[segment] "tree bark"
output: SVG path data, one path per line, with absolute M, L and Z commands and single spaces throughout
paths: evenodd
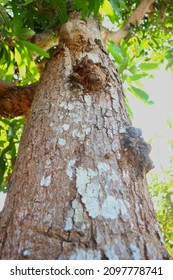
M 163 239 L 148 192 L 145 176 L 147 171 L 151 168 L 151 162 L 149 158 L 150 147 L 144 142 L 139 129 L 132 128 L 126 109 L 122 86 L 116 69 L 107 52 L 102 44 L 96 22 L 91 19 L 84 21 L 80 19 L 72 19 L 61 27 L 59 47 L 49 63 L 41 79 L 28 117 L 25 125 L 18 156 L 10 182 L 10 187 L 0 221 L 0 253 L 1 259 L 163 259 L 168 258 Z

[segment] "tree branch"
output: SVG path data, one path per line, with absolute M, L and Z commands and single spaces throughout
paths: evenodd
M 27 115 L 32 102 L 38 85 L 38 82 L 31 84 L 32 85 L 22 86 L 18 87 L 12 83 L 6 82 L 0 80 L 0 116 L 11 118 L 12 118 L 23 115 Z
M 35 94 L 37 86 L 39 82 L 24 86 L 16 86 L 15 84 L 7 82 L 0 80 L 0 116 L 3 117 L 12 118 L 23 115 L 27 115 Z M 38 34 L 33 35 L 33 36 L 27 39 L 27 40 L 35 44 L 45 50 L 49 49 L 53 46 L 58 44 L 59 40 L 59 38 L 58 31 L 56 31 L 51 30 Z M 45 64 L 45 62 L 42 63 Z
M 165 17 L 166 13 L 167 10 L 170 4 L 170 0 L 167 0 L 163 1 L 162 7 L 159 15 L 159 18 L 161 22 L 164 22 Z
M 131 24 L 135 26 L 138 24 L 140 24 L 141 21 L 144 17 L 147 12 L 148 12 L 155 1 L 156 0 L 142 0 L 140 4 L 133 13 L 128 19 L 124 26 L 116 32 L 112 32 L 106 31 L 108 32 L 103 31 L 103 39 L 104 41 L 111 40 L 115 42 L 117 44 L 119 44 L 120 40 L 121 39 L 127 37 L 127 36 L 129 32 L 129 28 Z

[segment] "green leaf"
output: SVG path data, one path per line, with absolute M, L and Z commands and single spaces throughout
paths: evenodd
M 132 110 L 130 106 L 128 104 L 127 106 L 127 110 L 130 117 L 132 120 L 134 117 L 134 115 Z
M 139 67 L 140 69 L 144 71 L 154 70 L 158 68 L 158 63 L 146 62 L 142 63 L 139 65 Z
M 27 39 L 27 38 L 32 36 L 36 33 L 32 30 L 27 28 L 22 28 L 21 27 L 20 32 L 17 37 L 20 39 Z
M 155 103 L 151 100 L 150 99 L 149 95 L 144 91 L 139 88 L 133 87 L 135 86 L 130 86 L 128 89 L 139 99 L 145 103 L 149 104 L 150 104 L 150 105 Z
M 88 1 L 86 0 L 74 0 L 74 8 L 78 9 L 82 11 L 82 17 L 85 18 L 86 18 L 87 15 L 89 15 L 89 10 Z
M 114 15 L 114 11 L 111 4 L 108 0 L 104 0 L 103 3 L 100 8 L 99 12 L 104 15 L 106 14 L 107 16 L 112 18 Z
M 12 21 L 12 25 L 13 33 L 17 38 L 19 34 L 20 36 L 20 31 L 22 27 L 23 23 L 22 22 L 22 18 L 17 6 L 15 2 L 16 1 L 12 1 L 12 10 L 14 15 Z
M 131 81 L 136 81 L 148 76 L 148 74 L 146 73 L 142 73 L 140 74 L 136 74 L 132 75 L 129 77 Z
M 9 53 L 8 49 L 4 46 L 1 48 L 0 55 L 0 64 L 2 65 L 6 64 L 9 58 Z
M 68 19 L 68 17 L 66 9 L 66 5 L 65 1 L 59 0 L 50 0 L 50 1 L 57 9 L 57 15 L 59 19 L 62 24 L 66 22 Z
M 9 28 L 10 26 L 10 19 L 8 14 L 2 5 L 0 3 L 0 26 Z
M 123 62 L 124 58 L 123 54 L 120 47 L 117 46 L 113 41 L 109 41 L 108 44 L 108 49 L 110 53 L 111 53 L 115 60 L 115 63 L 121 64 Z
M 25 0 L 24 3 L 21 3 L 22 6 L 25 6 L 35 1 L 36 0 Z
M 93 10 L 94 14 L 95 17 L 98 13 L 99 9 L 103 2 L 103 0 L 88 0 L 89 4 L 89 12 L 90 14 Z
M 122 17 L 121 8 L 120 7 L 120 3 L 121 1 L 114 0 L 110 0 L 110 2 L 114 10 L 118 15 L 121 19 Z
M 19 41 L 17 42 L 19 46 L 23 47 L 24 46 L 30 51 L 37 53 L 42 56 L 47 57 L 45 58 L 49 58 L 49 56 L 48 52 L 45 51 L 41 48 L 34 44 L 30 42 L 21 40 L 22 41 Z

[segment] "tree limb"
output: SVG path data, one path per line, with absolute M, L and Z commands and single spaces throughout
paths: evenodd
M 120 40 L 121 39 L 127 37 L 127 36 L 129 32 L 129 28 L 131 24 L 135 26 L 138 24 L 140 24 L 141 21 L 144 17 L 147 12 L 148 12 L 155 1 L 156 0 L 142 0 L 140 4 L 126 22 L 123 27 L 116 32 L 112 32 L 106 31 L 108 32 L 103 31 L 103 39 L 106 43 L 107 40 L 111 40 L 113 41 L 117 44 L 119 44 Z
M 163 1 L 162 7 L 159 15 L 159 18 L 161 22 L 165 22 L 164 21 L 166 14 L 166 12 L 170 4 L 170 0 L 167 0 Z
M 12 83 L 6 82 L 0 80 L 0 116 L 6 117 L 8 118 L 12 118 L 23 115 L 27 115 L 32 102 L 37 88 L 38 82 L 31 84 L 32 85 L 22 86 L 18 87 Z
M 3 117 L 12 118 L 23 115 L 27 115 L 35 94 L 38 83 L 34 83 L 30 85 L 22 86 L 16 86 L 15 84 L 7 82 L 0 80 L 0 116 Z M 39 34 L 32 35 L 34 36 L 31 37 L 27 40 L 35 44 L 45 50 L 49 49 L 53 46 L 59 43 L 59 36 L 57 31 L 50 30 Z M 45 64 L 45 62 L 42 63 Z

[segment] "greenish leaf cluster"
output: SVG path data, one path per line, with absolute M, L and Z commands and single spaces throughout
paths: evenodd
M 8 183 L 17 155 L 20 139 L 23 127 L 23 118 L 16 118 L 12 120 L 7 120 L 9 119 L 2 118 L 0 121 L 0 191 L 6 192 L 8 188 Z

